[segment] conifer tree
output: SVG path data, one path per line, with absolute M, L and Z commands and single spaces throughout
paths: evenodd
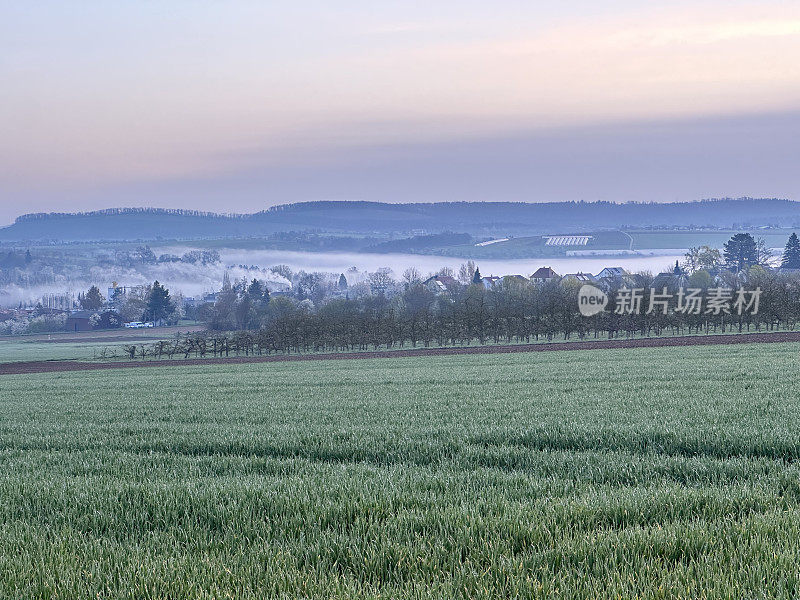
M 781 263 L 781 268 L 800 269 L 800 241 L 796 233 L 793 232 L 790 236 L 786 244 Z

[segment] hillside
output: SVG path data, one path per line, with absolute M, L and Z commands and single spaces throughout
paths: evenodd
M 194 211 L 155 209 L 116 209 L 74 214 L 56 213 L 23 215 L 13 225 L 0 229 L 0 242 L 35 241 L 111 241 L 258 237 L 281 231 L 315 230 L 324 232 L 362 234 L 432 234 L 446 232 L 462 232 L 477 236 L 510 235 L 531 235 L 629 227 L 670 226 L 699 226 L 732 227 L 771 225 L 800 227 L 800 203 L 781 199 L 755 199 L 743 198 L 667 204 L 645 203 L 616 204 L 607 202 L 517 203 L 430 203 L 388 204 L 373 202 L 312 202 L 282 205 L 249 215 L 224 215 Z

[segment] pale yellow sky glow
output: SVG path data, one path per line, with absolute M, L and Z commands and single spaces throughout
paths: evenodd
M 538 19 L 536 9 L 498 19 L 479 30 L 480 15 L 467 12 L 413 19 L 413 15 L 317 12 L 286 14 L 252 5 L 210 8 L 196 23 L 178 10 L 139 15 L 139 22 L 99 9 L 90 20 L 46 23 L 15 35 L 15 31 L 37 20 L 18 13 L 5 20 L 10 40 L 0 42 L 0 71 L 5 87 L 0 99 L 0 181 L 10 190 L 89 186 L 230 173 L 254 167 L 338 162 L 347 148 L 400 143 L 422 143 L 541 130 L 664 119 L 758 114 L 794 110 L 800 101 L 800 3 L 749 3 L 701 2 L 669 4 L 656 9 L 626 3 L 600 14 L 566 11 Z

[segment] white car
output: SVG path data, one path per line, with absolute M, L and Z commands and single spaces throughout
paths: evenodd
M 124 328 L 153 328 L 155 323 L 151 322 L 130 322 L 124 324 Z

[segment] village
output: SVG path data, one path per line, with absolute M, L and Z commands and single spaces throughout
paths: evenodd
M 113 281 L 102 293 L 97 285 L 79 294 L 45 294 L 36 302 L 30 302 L 15 308 L 0 309 L 0 332 L 9 335 L 22 333 L 22 324 L 28 323 L 27 333 L 39 333 L 62 330 L 75 332 L 114 328 L 147 328 L 176 323 L 182 319 L 202 320 L 203 308 L 213 307 L 219 299 L 222 290 L 210 291 L 194 296 L 184 296 L 176 289 L 172 296 L 175 310 L 171 319 L 145 320 L 145 306 L 149 290 L 147 285 L 126 286 Z M 610 286 L 624 282 L 635 286 L 637 276 L 618 266 L 606 267 L 596 274 L 580 272 L 560 274 L 548 266 L 540 268 L 527 277 L 519 274 L 491 275 L 483 276 L 470 260 L 465 266 L 468 277 L 457 277 L 450 268 L 445 268 L 421 280 L 415 273 L 405 273 L 404 279 L 396 280 L 390 269 L 380 269 L 373 273 L 361 273 L 355 267 L 340 275 L 320 273 L 291 273 L 285 283 L 263 282 L 269 296 L 291 298 L 301 302 L 312 297 L 319 303 L 330 299 L 356 297 L 373 294 L 391 298 L 413 283 L 419 283 L 435 296 L 447 296 L 468 285 L 478 284 L 487 291 L 503 285 L 524 284 L 542 285 L 557 282 L 579 282 Z M 661 273 L 659 277 L 673 276 L 673 273 Z M 287 275 L 285 268 L 280 273 Z
M 21 303 L 15 308 L 0 309 L 0 335 L 19 335 L 63 331 L 75 332 L 121 328 L 150 328 L 184 322 L 224 330 L 260 328 L 269 318 L 270 299 L 282 299 L 294 307 L 313 312 L 336 300 L 358 300 L 374 297 L 403 304 L 451 300 L 454 304 L 469 288 L 476 287 L 486 292 L 529 287 L 540 290 L 556 286 L 572 290 L 587 283 L 607 292 L 627 288 L 675 289 L 682 287 L 709 288 L 721 285 L 732 287 L 746 283 L 753 274 L 761 273 L 772 277 L 795 276 L 800 272 L 800 241 L 794 233 L 790 236 L 780 260 L 748 233 L 737 233 L 725 245 L 724 253 L 707 245 L 688 249 L 682 262 L 676 260 L 673 267 L 653 275 L 645 271 L 633 273 L 621 266 L 606 266 L 595 274 L 581 271 L 560 274 L 549 266 L 542 266 L 529 275 L 483 273 L 473 260 L 466 261 L 456 270 L 447 266 L 425 276 L 412 266 L 398 276 L 389 266 L 370 272 L 351 267 L 340 273 L 296 271 L 283 264 L 264 268 L 245 264 L 221 266 L 217 255 L 203 268 L 204 261 L 195 261 L 195 269 L 211 268 L 211 264 L 221 267 L 222 281 L 220 287 L 189 297 L 168 280 L 151 284 L 125 285 L 113 280 L 103 291 L 96 284 L 78 293 L 48 293 L 35 302 Z M 428 294 L 427 299 L 419 297 L 419 290 Z M 238 278 L 232 280 L 231 273 L 238 273 Z M 29 253 L 23 260 L 32 261 Z

